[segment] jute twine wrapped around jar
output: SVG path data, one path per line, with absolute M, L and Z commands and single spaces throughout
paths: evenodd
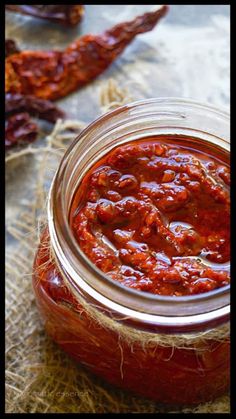
M 120 322 L 105 314 L 97 308 L 96 303 L 94 306 L 91 302 L 87 303 L 86 300 L 77 293 L 76 296 L 77 301 L 81 307 L 81 312 L 86 312 L 87 317 L 91 319 L 101 327 L 113 331 L 118 335 L 120 340 L 131 346 L 135 343 L 138 343 L 145 351 L 149 345 L 156 345 L 177 348 L 183 348 L 191 350 L 196 349 L 199 351 L 203 351 L 207 345 L 208 341 L 214 340 L 218 342 L 229 341 L 230 337 L 230 326 L 229 322 L 214 328 L 199 332 L 193 333 L 177 334 L 153 333 L 137 329 L 127 326 L 122 322 Z M 56 259 L 54 253 L 53 248 L 49 247 L 49 249 L 45 249 L 50 256 L 48 262 L 38 268 L 38 271 L 43 270 L 43 271 L 47 270 L 47 264 L 51 264 Z M 58 270 L 63 279 L 64 277 L 64 283 L 67 283 L 66 279 L 62 271 Z M 73 290 L 68 283 L 68 285 L 72 294 L 74 294 Z M 126 321 L 125 316 L 121 320 Z M 50 240 L 49 242 L 46 246 L 50 246 Z M 58 268 L 58 263 L 55 264 Z
M 7 156 L 7 172 L 12 173 L 26 163 L 28 158 L 34 157 L 38 175 L 34 179 L 33 196 L 29 200 L 25 199 L 20 205 L 21 213 L 13 222 L 8 223 L 7 230 L 14 240 L 6 255 L 6 413 L 21 413 L 111 413 L 190 413 L 221 413 L 230 411 L 228 394 L 212 402 L 206 403 L 193 408 L 183 408 L 179 409 L 169 406 L 161 406 L 153 402 L 126 393 L 121 390 L 113 388 L 91 374 L 83 367 L 72 360 L 46 335 L 37 310 L 33 293 L 31 281 L 33 259 L 39 242 L 39 228 L 45 220 L 45 210 L 48 187 L 59 161 L 65 150 L 75 136 L 83 127 L 83 123 L 74 121 L 58 121 L 53 131 L 47 138 L 45 147 L 38 148 L 31 146 L 16 153 L 12 153 Z M 192 348 L 199 344 L 199 350 L 208 339 L 226 340 L 229 335 L 229 325 L 195 335 L 191 334 L 171 336 L 138 331 L 113 320 L 100 312 L 94 307 L 81 300 L 83 307 L 94 320 L 106 327 L 116 331 L 119 336 L 131 345 L 137 341 L 142 343 L 144 349 L 150 344 L 155 344 L 167 346 Z M 108 85 L 102 90 L 101 103 L 103 111 L 113 108 L 130 100 L 126 92 L 119 89 L 113 81 L 109 81 Z

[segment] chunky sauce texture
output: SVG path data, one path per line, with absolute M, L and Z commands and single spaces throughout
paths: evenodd
M 79 246 L 96 266 L 116 281 L 135 289 L 152 293 L 175 296 L 202 293 L 229 283 L 229 165 L 227 153 L 220 149 L 208 147 L 199 141 L 184 137 L 158 137 L 124 145 L 114 149 L 97 162 L 85 175 L 74 197 L 71 209 L 70 222 Z M 184 347 L 170 346 L 149 342 L 144 347 L 142 342 L 136 341 L 132 344 L 121 337 L 119 332 L 99 323 L 85 308 L 67 286 L 56 259 L 52 258 L 49 232 L 47 227 L 43 233 L 34 264 L 33 285 L 37 303 L 49 335 L 68 353 L 75 359 L 110 383 L 161 403 L 188 405 L 209 401 L 225 393 L 229 386 L 230 341 L 228 336 L 222 339 L 198 339 L 195 344 Z
M 204 145 L 188 137 L 178 136 L 160 136 L 128 143 L 115 148 L 92 166 L 83 179 L 75 196 L 71 212 L 71 227 L 81 249 L 96 266 L 113 279 L 128 287 L 156 294 L 178 296 L 202 293 L 227 285 L 230 280 L 229 268 L 230 248 L 229 232 L 230 228 L 230 174 L 228 156 L 223 150 Z

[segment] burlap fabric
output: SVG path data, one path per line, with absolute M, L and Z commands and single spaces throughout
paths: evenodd
M 8 223 L 7 230 L 14 240 L 14 245 L 8 246 L 6 254 L 6 413 L 13 413 L 152 413 L 159 413 L 163 412 L 172 413 L 229 413 L 230 409 L 228 394 L 210 403 L 202 404 L 193 408 L 186 408 L 178 409 L 173 406 L 163 406 L 112 387 L 90 373 L 83 367 L 71 360 L 45 333 L 36 306 L 31 283 L 32 264 L 39 237 L 38 230 L 45 217 L 45 205 L 48 187 L 62 155 L 67 147 L 84 125 L 81 121 L 58 121 L 51 134 L 47 136 L 42 147 L 32 146 L 10 154 L 6 158 L 6 165 L 7 173 L 19 170 L 22 165 L 27 165 L 29 160 L 34 159 L 37 175 L 33 180 L 33 192 L 32 197 L 29 201 L 25 200 L 19 206 L 19 216 Z M 128 92 L 120 90 L 112 80 L 101 91 L 101 106 L 103 111 L 113 108 L 130 100 Z

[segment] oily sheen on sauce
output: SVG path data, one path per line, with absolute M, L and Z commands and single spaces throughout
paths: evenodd
M 229 265 L 230 253 L 230 196 L 229 192 L 230 182 L 229 157 L 222 149 L 198 142 L 194 138 L 172 135 L 155 137 L 127 143 L 113 149 L 92 166 L 84 177 L 76 193 L 72 204 L 70 221 L 73 232 L 82 250 L 95 265 L 114 280 L 135 289 L 161 295 L 181 296 L 202 293 L 227 285 L 230 281 Z

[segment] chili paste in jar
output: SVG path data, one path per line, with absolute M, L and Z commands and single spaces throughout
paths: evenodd
M 114 280 L 130 288 L 161 295 L 179 296 L 203 293 L 227 285 L 230 280 L 229 268 L 230 248 L 229 227 L 230 217 L 230 173 L 227 153 L 218 147 L 204 144 L 194 138 L 172 135 L 155 137 L 127 143 L 114 148 L 91 167 L 84 177 L 76 193 L 72 204 L 70 221 L 72 229 L 80 247 L 90 260 L 101 270 Z

